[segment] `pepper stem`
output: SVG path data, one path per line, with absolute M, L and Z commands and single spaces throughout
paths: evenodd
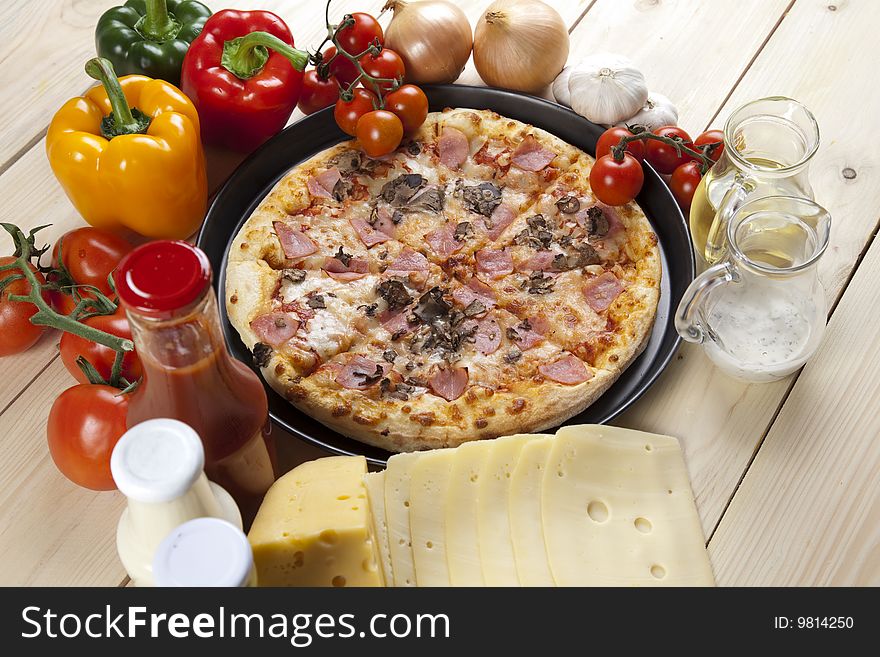
M 135 29 L 149 40 L 160 43 L 173 39 L 180 30 L 180 23 L 171 16 L 167 8 L 166 0 L 146 0 L 146 13 L 136 24 Z
M 269 57 L 269 50 L 279 53 L 287 59 L 296 70 L 303 71 L 308 63 L 309 56 L 307 52 L 295 48 L 273 35 L 266 32 L 258 31 L 225 42 L 221 59 L 222 66 L 240 79 L 248 79 L 258 74 L 265 65 Z
M 111 114 L 103 119 L 101 127 L 102 135 L 108 139 L 121 135 L 141 133 L 146 132 L 150 122 L 150 118 L 138 110 L 131 108 L 125 96 L 121 85 L 109 60 L 98 57 L 88 61 L 85 66 L 86 73 L 94 79 L 100 81 L 106 92 L 112 109 Z

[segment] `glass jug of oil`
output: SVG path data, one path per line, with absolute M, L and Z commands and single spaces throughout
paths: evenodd
M 726 226 L 726 254 L 721 261 L 698 276 L 685 293 L 675 317 L 676 329 L 685 340 L 702 344 L 713 363 L 732 377 L 753 382 L 767 382 L 780 379 L 800 368 L 818 347 L 826 324 L 827 310 L 824 292 L 817 274 L 817 264 L 828 244 L 831 220 L 828 212 L 806 198 L 771 196 L 748 201 L 737 210 Z
M 724 149 L 720 158 L 704 177 L 695 192 L 689 216 L 692 240 L 698 259 L 711 266 L 723 257 L 726 246 L 726 230 L 731 216 L 748 199 L 772 195 L 794 196 L 813 199 L 814 195 L 808 179 L 808 166 L 819 145 L 818 125 L 812 113 L 799 102 L 785 97 L 769 97 L 747 103 L 733 112 L 724 126 Z

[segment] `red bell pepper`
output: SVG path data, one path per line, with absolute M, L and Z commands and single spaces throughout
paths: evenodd
M 201 134 L 204 142 L 248 153 L 277 133 L 284 127 L 299 99 L 304 69 L 308 61 L 308 53 L 294 48 L 294 40 L 288 27 L 279 17 L 269 11 L 249 11 L 223 10 L 213 15 L 205 24 L 201 33 L 191 44 L 182 64 L 181 87 L 197 108 L 201 124 Z

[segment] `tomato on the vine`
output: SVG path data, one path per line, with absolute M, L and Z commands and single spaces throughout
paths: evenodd
M 330 62 L 328 66 L 329 70 L 329 74 L 335 76 L 340 83 L 346 87 L 356 80 L 359 74 L 354 62 L 343 55 L 336 56 L 337 50 L 335 46 L 331 46 L 322 53 L 322 62 Z
M 681 207 L 685 211 L 689 209 L 696 189 L 700 182 L 702 177 L 700 171 L 700 164 L 695 161 L 689 161 L 677 167 L 673 172 L 670 179 L 669 184 L 670 189 Z
M 375 158 L 392 152 L 399 146 L 403 136 L 403 125 L 400 119 L 392 112 L 385 110 L 375 110 L 364 115 L 358 120 L 356 134 L 357 138 L 367 155 Z
M 384 36 L 382 28 L 376 18 L 369 14 L 362 12 L 355 12 L 349 15 L 354 20 L 354 24 L 339 30 L 337 34 L 337 41 L 344 50 L 352 55 L 358 55 L 363 52 L 378 39 L 379 46 L 384 43 Z
M 128 241 L 109 231 L 92 227 L 82 227 L 65 233 L 54 246 L 52 260 L 52 267 L 57 269 L 63 264 L 75 284 L 93 286 L 106 296 L 113 296 L 107 279 L 120 261 L 133 247 Z M 60 291 L 51 291 L 50 298 L 53 306 L 58 313 L 69 314 L 75 305 L 71 296 Z M 87 290 L 80 290 L 80 294 L 87 297 L 91 296 Z M 59 257 L 59 244 L 62 251 Z
M 624 153 L 623 160 L 617 161 L 610 155 L 605 155 L 597 160 L 590 171 L 590 182 L 593 193 L 598 200 L 608 205 L 615 206 L 623 205 L 634 199 L 641 189 L 644 181 L 644 174 L 640 163 L 630 153 Z
M 45 327 L 32 324 L 29 319 L 39 310 L 36 306 L 30 303 L 22 301 L 13 301 L 9 299 L 9 295 L 27 295 L 30 291 L 30 283 L 23 278 L 11 282 L 0 291 L 0 356 L 6 356 L 23 352 L 35 344 L 45 330 Z M 21 270 L 17 268 L 0 273 L 0 281 L 16 275 L 23 276 Z M 0 265 L 9 265 L 17 260 L 12 256 L 0 257 Z M 29 268 L 33 271 L 40 284 L 46 283 L 43 275 L 38 272 L 34 266 L 29 264 Z
M 597 141 L 595 158 L 597 159 L 605 155 L 610 155 L 612 147 L 617 145 L 623 137 L 629 137 L 633 135 L 631 131 L 624 127 L 611 127 L 604 132 Z M 627 144 L 626 151 L 628 152 L 640 162 L 644 160 L 645 154 L 645 145 L 643 141 L 634 141 Z
M 683 152 L 680 157 L 674 146 L 655 140 L 646 140 L 646 159 L 659 173 L 670 174 L 680 165 L 692 159 L 689 155 Z M 684 146 L 692 147 L 692 141 L 689 135 L 682 129 L 676 126 L 666 126 L 657 129 L 653 132 L 658 135 L 673 138 L 682 138 Z
M 306 72 L 303 77 L 302 90 L 298 104 L 299 109 L 305 114 L 309 115 L 334 104 L 339 99 L 339 85 L 335 76 L 331 75 L 325 79 L 321 78 L 316 68 Z
M 401 79 L 405 74 L 405 66 L 401 57 L 395 52 L 384 47 L 378 55 L 368 54 L 363 56 L 360 60 L 360 64 L 366 74 L 375 78 L 384 78 L 394 80 Z M 386 92 L 392 88 L 393 82 L 384 82 L 375 86 L 377 86 Z M 365 80 L 363 84 L 368 84 Z
M 724 149 L 724 133 L 720 130 L 714 129 L 701 133 L 694 141 L 694 146 L 703 146 L 707 144 L 711 144 L 721 142 L 721 145 L 715 148 L 708 156 L 714 161 L 718 161 Z
M 384 97 L 386 109 L 396 114 L 403 124 L 404 133 L 408 134 L 417 130 L 424 122 L 428 113 L 428 99 L 422 90 L 417 86 L 407 83 Z
M 69 332 L 63 332 L 60 342 L 60 351 L 63 364 L 73 377 L 80 383 L 89 383 L 88 379 L 76 363 L 78 357 L 83 356 L 97 371 L 105 381 L 109 381 L 116 355 L 116 351 Z M 100 315 L 87 318 L 81 322 L 94 328 L 131 341 L 132 337 L 130 326 L 123 310 L 119 308 L 116 312 L 110 315 Z M 127 352 L 123 358 L 121 375 L 131 384 L 142 376 L 142 366 L 136 352 Z
M 116 488 L 110 469 L 110 458 L 114 447 L 126 430 L 126 417 L 128 406 L 128 397 L 112 386 L 81 384 L 65 390 L 54 402 L 49 414 L 47 429 L 48 447 L 53 460 L 61 473 L 75 484 L 94 490 L 112 490 Z
M 341 98 L 337 100 L 334 111 L 334 117 L 339 127 L 347 134 L 355 136 L 359 119 L 364 115 L 375 110 L 378 105 L 378 99 L 374 94 L 366 89 L 358 87 L 353 90 L 353 97 L 351 101 L 346 101 Z

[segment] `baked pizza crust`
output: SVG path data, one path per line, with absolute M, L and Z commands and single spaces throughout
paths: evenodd
M 333 350 L 316 358 L 315 351 L 288 345 L 264 355 L 261 371 L 269 385 L 299 409 L 338 432 L 371 445 L 397 452 L 456 446 L 466 441 L 552 428 L 584 410 L 601 396 L 645 347 L 650 336 L 659 297 L 661 266 L 656 237 L 637 203 L 616 209 L 625 232 L 626 267 L 616 267 L 624 288 L 603 316 L 610 327 L 600 348 L 588 342 L 557 345 L 550 342 L 525 352 L 524 361 L 515 366 L 498 365 L 505 376 L 520 367 L 524 374 L 499 386 L 470 385 L 461 397 L 451 402 L 426 390 L 405 401 L 381 395 L 377 386 L 364 390 L 345 388 L 335 381 L 335 370 L 327 365 L 339 361 L 348 352 L 374 355 L 376 346 L 360 335 L 357 317 L 341 316 L 351 326 L 337 331 Z M 254 318 L 277 309 L 283 269 L 293 264 L 285 258 L 272 222 L 288 222 L 311 208 L 308 180 L 359 146 L 350 140 L 318 154 L 294 168 L 277 183 L 232 241 L 226 275 L 226 302 L 229 319 L 251 351 L 261 340 L 250 324 Z M 559 176 L 536 187 L 536 176 L 522 175 L 514 166 L 494 173 L 521 217 L 571 187 L 590 199 L 588 179 L 593 158 L 547 132 L 484 110 L 459 109 L 433 113 L 412 140 L 426 144 L 435 143 L 445 125 L 455 127 L 467 135 L 472 149 L 461 173 L 477 179 L 490 175 L 492 166 L 476 163 L 483 139 L 519 142 L 529 134 L 558 155 L 550 166 Z M 371 257 L 370 273 L 350 289 L 340 287 L 326 275 L 314 283 L 339 291 L 348 311 L 352 309 L 361 290 L 374 289 L 382 274 L 374 269 L 375 259 L 344 219 L 333 221 L 333 204 L 314 215 L 309 234 L 321 247 L 315 257 L 328 257 L 327 244 L 339 245 L 356 257 Z M 536 370 L 537 364 L 550 362 L 570 352 L 588 364 L 593 378 L 573 386 L 548 380 Z M 391 174 L 365 183 L 372 197 Z M 431 181 L 450 173 L 438 162 L 435 173 L 419 170 Z M 396 256 L 403 249 L 402 245 L 380 245 Z M 432 278 L 440 268 L 432 264 Z

